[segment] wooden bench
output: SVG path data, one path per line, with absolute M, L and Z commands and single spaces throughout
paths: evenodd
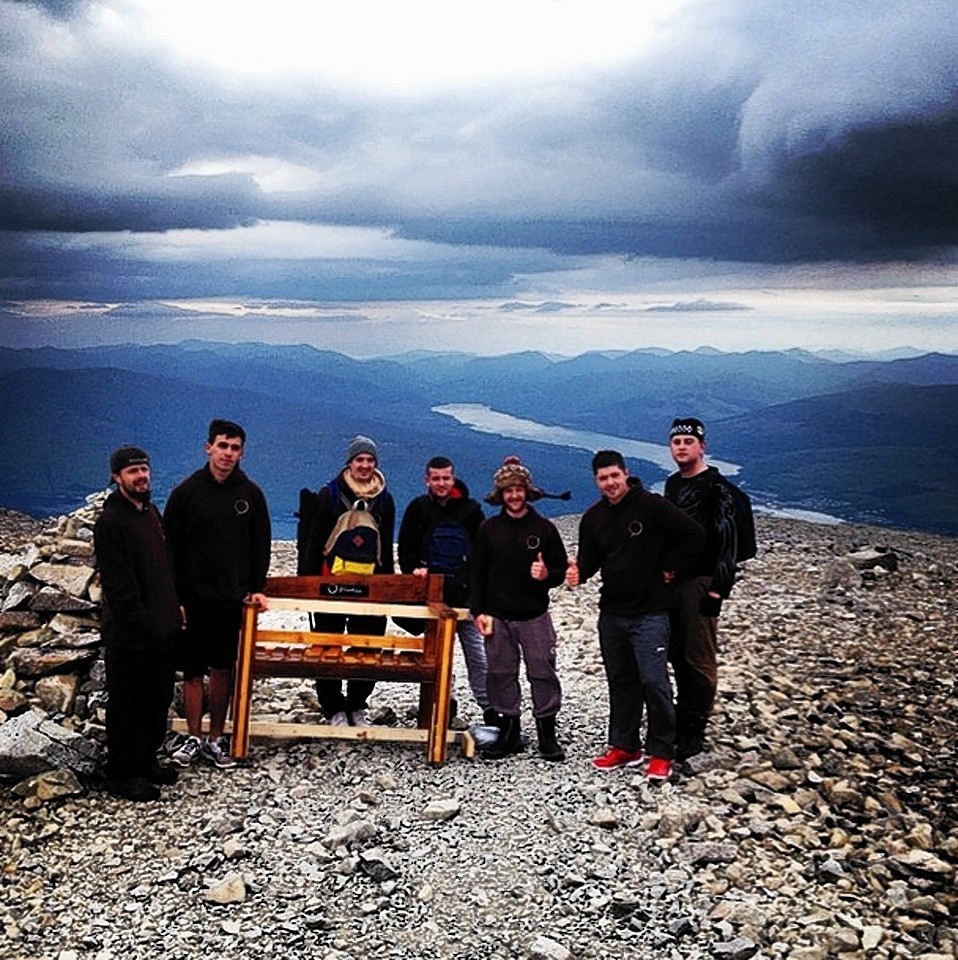
M 343 739 L 389 740 L 426 742 L 428 762 L 440 765 L 445 759 L 447 742 L 459 740 L 467 757 L 472 755 L 471 738 L 448 732 L 453 657 L 457 612 L 442 602 L 443 576 L 378 575 L 370 576 L 289 576 L 268 578 L 264 592 L 269 598 L 269 612 L 295 612 L 420 618 L 426 622 L 423 636 L 337 634 L 314 632 L 307 629 L 259 629 L 260 614 L 250 605 L 244 611 L 234 685 L 231 755 L 238 759 L 248 755 L 250 734 L 299 737 L 316 736 Z M 250 718 L 253 678 L 266 676 L 354 679 L 416 683 L 420 685 L 418 730 L 374 726 L 354 727 L 284 723 L 256 724 Z

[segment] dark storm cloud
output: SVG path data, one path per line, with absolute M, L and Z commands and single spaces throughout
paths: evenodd
M 460 244 L 548 250 L 569 255 L 596 253 L 772 262 L 831 259 L 919 258 L 958 241 L 958 22 L 952 0 L 915 0 L 909 3 L 836 0 L 773 5 L 755 0 L 691 4 L 677 12 L 655 50 L 615 69 L 407 99 L 348 94 L 316 84 L 225 83 L 211 68 L 198 69 L 142 44 L 129 51 L 97 30 L 80 3 L 23 4 L 0 0 L 0 99 L 5 123 L 0 145 L 0 229 L 7 231 L 0 262 L 6 293 L 77 283 L 87 296 L 109 277 L 121 295 L 177 296 L 206 291 L 265 291 L 261 285 L 346 289 L 351 278 L 323 268 L 310 280 L 310 263 L 258 261 L 154 265 L 105 251 L 48 250 L 46 262 L 31 261 L 30 231 L 118 233 L 192 228 L 220 230 L 266 220 L 386 226 L 406 237 Z M 215 176 L 196 175 L 197 163 L 265 156 L 314 175 L 303 184 L 269 189 L 241 164 Z M 504 271 L 463 265 L 449 277 L 451 290 L 487 281 L 506 290 Z M 422 292 L 440 288 L 442 267 L 426 263 L 419 271 Z M 373 263 L 363 275 L 376 289 L 388 287 L 389 272 Z

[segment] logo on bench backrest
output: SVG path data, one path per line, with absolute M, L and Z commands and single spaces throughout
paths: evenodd
M 323 597 L 347 599 L 359 597 L 364 598 L 369 596 L 369 587 L 362 584 L 353 584 L 349 583 L 335 584 L 324 583 L 320 585 L 319 595 Z

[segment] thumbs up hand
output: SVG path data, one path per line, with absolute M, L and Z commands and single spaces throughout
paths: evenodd
M 540 551 L 537 555 L 536 559 L 531 566 L 530 573 L 533 579 L 538 580 L 544 580 L 548 575 L 548 569 L 543 560 L 542 552 Z
M 573 588 L 580 586 L 581 578 L 576 558 L 570 558 L 568 564 L 565 576 L 565 582 L 568 587 Z

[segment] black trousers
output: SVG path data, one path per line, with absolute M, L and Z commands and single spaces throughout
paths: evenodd
M 344 694 L 343 683 L 339 679 L 318 677 L 315 682 L 317 697 L 323 713 L 327 720 L 340 712 L 349 713 L 367 707 L 367 700 L 375 686 L 375 681 L 359 680 L 348 680 Z M 373 636 L 385 635 L 387 624 L 387 617 L 363 616 L 347 616 L 336 614 L 311 614 L 311 629 L 316 632 L 331 633 L 363 634 Z
M 156 753 L 163 741 L 167 731 L 169 707 L 173 697 L 174 679 L 174 660 L 172 643 L 168 649 L 160 652 L 131 649 L 108 645 L 105 656 L 108 697 L 106 712 L 106 725 L 108 756 L 105 771 L 108 780 L 122 781 L 145 776 L 156 760 Z

